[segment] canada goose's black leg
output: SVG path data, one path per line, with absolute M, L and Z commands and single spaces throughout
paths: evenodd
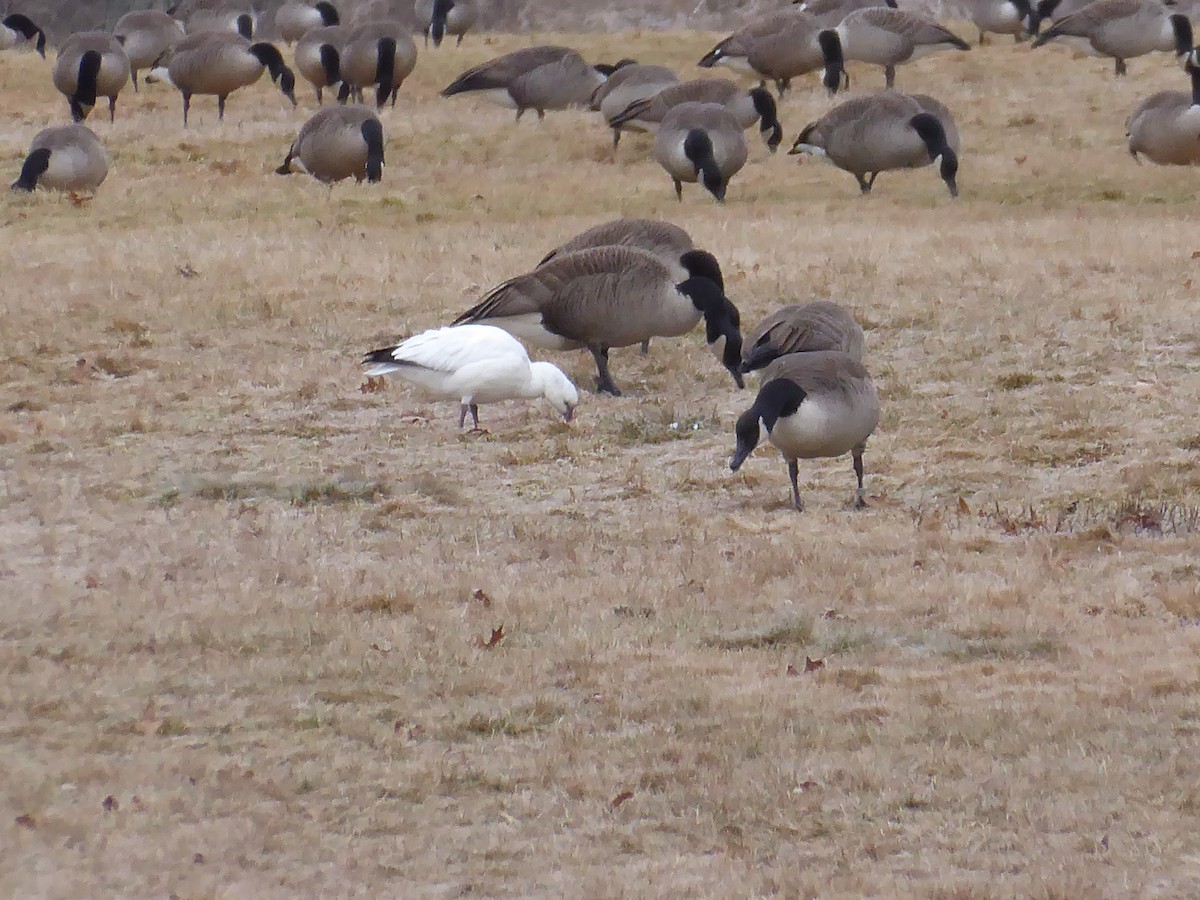
M 188 115 L 190 107 L 190 94 L 184 92 L 183 97 L 183 120 L 184 126 L 186 129 L 188 122 Z
M 894 66 L 885 66 L 885 83 L 887 88 L 891 88 L 894 86 L 895 72 L 896 71 Z
M 110 123 L 115 122 L 115 115 L 116 97 L 114 96 L 109 98 Z
M 464 35 L 461 34 L 457 36 L 456 47 L 461 46 L 461 45 L 463 41 Z
M 649 351 L 650 341 L 648 338 L 641 343 L 641 351 L 642 355 L 647 355 Z
M 677 200 L 681 202 L 682 198 L 682 185 L 681 181 L 677 179 L 673 179 Z
M 874 182 L 879 174 L 878 172 L 870 173 L 870 176 L 866 183 L 867 183 L 867 192 L 869 192 L 873 187 Z
M 608 349 L 601 347 L 590 347 L 591 351 L 597 366 L 598 374 L 597 393 L 607 393 L 614 397 L 621 396 L 621 391 L 617 388 L 610 375 L 608 361 Z
M 223 119 L 227 95 L 218 95 L 218 121 L 223 123 Z
M 790 482 L 792 490 L 792 495 L 793 503 L 797 511 L 803 512 L 804 508 L 804 504 L 800 497 L 798 487 L 798 461 L 795 459 L 789 459 L 787 463 Z
M 131 70 L 131 76 L 134 89 L 135 93 L 139 93 L 139 83 L 137 74 L 137 70 Z
M 1115 77 L 1124 77 L 1127 73 L 1125 61 L 1126 60 L 1118 58 L 1115 63 Z
M 852 453 L 854 471 L 857 479 L 857 484 L 855 508 L 860 510 L 868 507 L 865 501 L 863 454 L 865 448 L 861 445 L 853 448 Z
M 614 151 L 618 148 L 621 137 L 620 129 L 613 128 L 613 144 L 612 144 Z
M 854 173 L 862 194 L 866 194 L 871 191 L 872 183 L 868 181 L 859 173 Z

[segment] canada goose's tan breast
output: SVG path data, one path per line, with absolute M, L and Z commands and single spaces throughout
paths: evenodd
M 864 443 L 878 425 L 880 409 L 876 388 L 869 378 L 851 383 L 843 390 L 807 394 L 794 415 L 779 418 L 770 432 L 770 442 L 789 458 L 814 458 L 839 456 Z

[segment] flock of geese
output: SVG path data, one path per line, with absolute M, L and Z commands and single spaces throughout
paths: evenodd
M 797 460 L 851 454 L 857 482 L 855 506 L 864 506 L 863 450 L 881 415 L 878 394 L 863 363 L 863 330 L 843 308 L 825 301 L 783 308 L 743 334 L 738 309 L 726 295 L 720 263 L 678 226 L 658 220 L 620 219 L 594 227 L 547 253 L 533 269 L 501 284 L 451 323 L 365 355 L 368 376 L 399 375 L 436 396 L 460 402 L 459 427 L 479 426 L 479 405 L 503 400 L 543 398 L 569 422 L 580 399 L 576 388 L 557 366 L 530 360 L 524 345 L 550 352 L 587 349 L 596 363 L 598 392 L 621 395 L 610 368 L 609 350 L 685 335 L 703 320 L 707 344 L 740 389 L 748 372 L 762 374 L 755 402 L 737 419 L 731 469 L 737 471 L 761 440 L 761 427 L 786 459 L 795 507 L 801 510 Z M 568 47 L 533 45 L 466 70 L 441 92 L 445 96 L 471 95 L 525 114 L 583 107 L 599 112 L 617 147 L 624 132 L 651 132 L 654 155 L 682 200 L 683 184 L 700 184 L 720 203 L 750 153 L 744 133 L 755 126 L 771 153 L 783 142 L 777 103 L 799 76 L 818 72 L 831 95 L 849 86 L 847 60 L 882 67 L 886 90 L 840 103 L 802 129 L 789 152 L 819 155 L 854 176 L 862 193 L 868 193 L 881 172 L 935 165 L 952 198 L 958 194 L 959 131 L 947 106 L 931 96 L 894 90 L 897 68 L 932 52 L 971 49 L 969 44 L 927 15 L 894 7 L 894 0 L 803 0 L 758 19 L 720 42 L 698 62 L 701 68 L 726 67 L 752 76 L 759 83 L 748 89 L 722 77 L 683 81 L 671 68 L 628 60 L 594 65 Z M 275 44 L 255 40 L 256 17 L 244 0 L 183 0 L 170 10 L 130 12 L 109 32 L 74 33 L 60 47 L 51 78 L 66 100 L 73 124 L 49 127 L 36 135 L 13 189 L 94 192 L 108 174 L 108 156 L 98 136 L 82 124 L 103 97 L 114 121 L 118 96 L 130 82 L 163 81 L 180 91 L 185 128 L 194 96 L 215 96 L 220 120 L 230 95 L 267 74 L 294 106 L 297 73 L 311 85 L 321 109 L 300 128 L 277 172 L 304 172 L 324 182 L 381 180 L 386 142 L 379 112 L 395 98 L 417 63 L 417 45 L 403 23 L 380 17 L 345 26 L 331 0 L 289 0 L 276 12 L 275 28 L 293 48 L 295 71 Z M 1116 75 L 1125 74 L 1127 59 L 1172 50 L 1191 79 L 1191 91 L 1162 91 L 1142 101 L 1127 120 L 1129 153 L 1165 165 L 1200 165 L 1200 59 L 1189 19 L 1160 0 L 966 0 L 981 43 L 989 33 L 1033 38 L 1033 48 L 1056 40 L 1114 60 Z M 476 20 L 475 0 L 416 0 L 426 45 L 464 37 Z M 45 56 L 45 34 L 28 16 L 16 12 L 0 25 L 0 49 L 24 43 Z M 336 91 L 337 104 L 324 105 L 326 91 Z

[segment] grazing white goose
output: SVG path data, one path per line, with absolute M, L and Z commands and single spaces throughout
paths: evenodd
M 877 391 L 866 369 L 852 357 L 836 350 L 787 354 L 777 359 L 764 370 L 761 387 L 752 407 L 739 417 L 736 426 L 737 445 L 729 467 L 735 473 L 758 445 L 760 438 L 760 421 L 766 427 L 770 442 L 779 449 L 787 462 L 793 502 L 797 510 L 804 510 L 798 487 L 798 458 L 835 457 L 851 452 L 857 481 L 856 508 L 865 508 L 863 454 L 867 438 L 872 434 L 879 421 L 880 407 Z
M 479 429 L 478 404 L 514 399 L 545 398 L 568 423 L 579 400 L 575 386 L 559 368 L 548 362 L 531 362 L 522 344 L 502 329 L 488 325 L 468 324 L 429 330 L 416 335 L 398 345 L 368 352 L 363 360 L 368 377 L 395 373 L 442 399 L 458 399 L 461 403 L 459 427 L 464 427 L 467 412 L 471 414 L 475 429 Z

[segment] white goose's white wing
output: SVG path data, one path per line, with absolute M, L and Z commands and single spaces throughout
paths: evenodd
M 486 361 L 504 362 L 528 367 L 529 359 L 524 347 L 508 333 L 494 326 L 471 324 L 430 330 L 416 335 L 387 351 L 377 351 L 369 356 L 367 362 L 375 364 L 366 372 L 370 377 L 395 372 L 404 367 L 418 367 L 446 374 L 452 374 L 464 368 Z M 382 358 L 385 353 L 388 361 Z

